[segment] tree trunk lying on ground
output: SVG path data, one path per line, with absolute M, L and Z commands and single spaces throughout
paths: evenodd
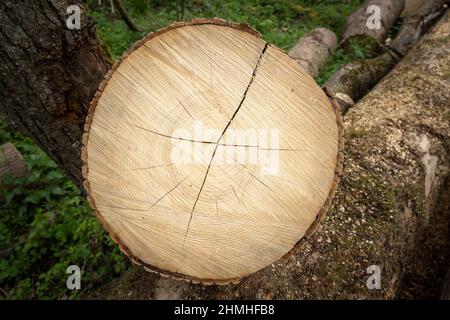
M 334 52 L 337 46 L 337 40 L 336 35 L 332 31 L 325 28 L 316 28 L 315 30 L 300 38 L 294 46 L 289 52 L 289 55 L 297 61 L 304 70 L 314 78 L 318 75 L 321 68 L 325 65 L 327 61 Z
M 28 168 L 27 165 L 19 151 L 11 143 L 7 143 L 0 146 L 0 186 L 2 186 L 2 180 L 9 176 L 13 178 L 20 178 L 26 176 L 28 172 Z
M 435 20 L 437 18 L 443 13 L 443 0 L 429 0 L 418 8 L 405 18 L 400 30 L 392 42 L 387 45 L 398 55 L 403 56 L 409 51 Z
M 353 104 L 353 101 L 357 101 L 363 96 L 385 76 L 395 65 L 413 46 L 432 24 L 443 12 L 443 4 L 442 0 L 429 0 L 412 15 L 405 18 L 399 32 L 394 39 L 389 45 L 390 50 L 374 58 L 361 60 L 349 63 L 343 66 L 336 71 L 325 84 L 324 86 L 330 88 L 337 94 L 342 113 L 345 114 Z
M 404 0 L 366 0 L 357 10 L 348 17 L 346 27 L 341 40 L 340 46 L 347 48 L 352 40 L 353 41 L 364 47 L 369 49 L 373 48 L 377 48 L 381 46 L 388 35 L 389 31 L 403 11 L 405 6 Z M 380 15 L 380 21 L 378 21 L 378 12 Z
M 98 39 L 92 19 L 86 15 L 86 9 L 81 1 L 35 1 L 0 1 L 0 101 L 0 113 L 11 126 L 30 137 L 72 178 L 81 186 L 81 160 L 80 155 L 82 131 L 89 104 L 100 82 L 110 66 L 110 60 Z M 81 8 L 81 29 L 69 30 L 65 23 L 68 16 L 66 9 L 75 3 Z
M 450 22 L 447 14 L 396 67 L 382 82 L 347 114 L 344 125 L 346 141 L 344 171 L 332 208 L 316 232 L 304 245 L 301 251 L 286 263 L 276 263 L 243 280 L 238 285 L 216 286 L 194 285 L 149 274 L 136 267 L 105 287 L 98 296 L 105 298 L 261 298 L 296 299 L 313 298 L 377 298 L 390 299 L 419 292 L 414 298 L 430 298 L 439 296 L 442 280 L 447 269 L 450 250 L 448 235 L 449 210 L 439 210 L 437 203 L 444 202 L 448 189 L 444 183 L 449 171 L 450 107 L 450 81 L 448 77 L 450 58 Z M 381 267 L 381 289 L 367 289 L 368 267 L 374 265 Z M 420 249 L 420 259 L 409 260 L 415 255 L 415 244 L 424 244 L 427 250 Z M 421 275 L 413 272 L 420 266 L 424 266 Z

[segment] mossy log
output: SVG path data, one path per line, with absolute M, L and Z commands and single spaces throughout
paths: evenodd
M 388 43 L 388 47 L 395 51 L 396 54 L 403 56 L 409 51 L 435 20 L 437 18 L 443 13 L 443 0 L 428 0 L 411 12 L 405 17 L 400 30 L 392 42 L 393 43 Z
M 324 28 L 316 28 L 315 30 L 300 38 L 289 52 L 289 56 L 293 58 L 304 70 L 314 78 L 318 75 L 321 68 L 323 67 L 334 52 L 337 46 L 337 37 L 331 30 Z
M 348 49 L 351 42 L 356 42 L 358 45 L 366 47 L 368 49 L 378 49 L 387 37 L 390 29 L 394 24 L 405 8 L 405 4 L 404 0 L 366 0 L 358 9 L 347 18 L 347 24 L 341 39 L 340 46 Z
M 337 95 L 337 100 L 341 108 L 342 113 L 345 114 L 352 105 L 362 97 L 382 79 L 398 62 L 417 42 L 422 36 L 444 11 L 443 0 L 429 0 L 409 15 L 405 17 L 400 30 L 392 42 L 388 44 L 388 50 L 374 58 L 360 60 L 352 62 L 343 66 L 336 71 L 324 85 L 333 90 Z
M 338 69 L 327 81 L 324 86 L 333 90 L 337 95 L 342 114 L 345 114 L 354 103 L 354 101 L 358 101 L 370 89 L 378 83 L 384 75 L 386 75 L 395 65 L 398 59 L 389 52 L 387 52 L 374 58 L 355 61 L 347 64 Z
M 439 296 L 449 257 L 448 228 L 449 210 L 436 210 L 436 205 L 448 191 L 443 183 L 449 172 L 450 108 L 450 45 L 450 22 L 447 14 L 374 90 L 349 111 L 344 122 L 346 145 L 343 175 L 332 208 L 314 235 L 303 243 L 303 248 L 287 262 L 276 263 L 244 279 L 238 284 L 219 286 L 196 285 L 185 282 L 162 278 L 155 274 L 148 274 L 137 266 L 102 289 L 97 297 L 110 298 L 232 298 L 323 299 L 327 298 L 362 299 L 377 298 L 388 299 L 416 293 L 415 298 Z M 381 267 L 381 288 L 369 290 L 367 286 L 368 277 L 367 268 L 372 265 Z M 427 244 L 427 250 L 421 250 L 420 259 L 410 260 L 416 250 L 416 243 Z M 414 274 L 420 265 L 425 266 L 421 275 Z M 416 281 L 412 284 L 404 281 L 405 277 Z

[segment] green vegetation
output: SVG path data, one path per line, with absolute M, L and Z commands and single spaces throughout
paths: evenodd
M 356 0 L 343 1 L 335 0 L 305 0 L 301 1 L 289 0 L 235 0 L 231 1 L 215 0 L 195 0 L 186 2 L 182 20 L 188 21 L 197 17 L 208 18 L 218 17 L 236 22 L 245 22 L 261 33 L 265 40 L 276 45 L 287 52 L 300 37 L 318 27 L 324 27 L 333 30 L 339 38 L 345 26 L 346 19 L 363 0 Z M 98 31 L 108 47 L 113 58 L 117 59 L 128 48 L 144 35 L 130 30 L 120 18 L 112 17 L 110 6 L 105 5 L 98 8 L 96 0 L 90 0 L 90 6 L 92 10 L 91 15 L 97 24 Z M 160 29 L 177 20 L 177 9 L 183 1 L 141 0 L 123 0 L 124 4 L 133 19 L 146 33 Z M 316 80 L 322 85 L 341 65 L 357 59 L 365 58 L 366 54 L 362 48 L 353 45 L 350 54 L 345 54 L 342 50 L 338 50 Z M 179 19 L 182 14 L 178 13 Z
M 23 155 L 30 169 L 29 176 L 19 179 L 8 178 L 4 181 L 12 186 L 0 193 L 0 278 L 2 297 L 10 299 L 50 299 L 67 297 L 74 298 L 81 292 L 68 290 L 65 283 L 68 276 L 65 271 L 70 264 L 79 265 L 82 269 L 82 292 L 89 291 L 113 276 L 118 274 L 128 267 L 128 262 L 95 218 L 77 187 L 68 179 L 48 156 L 27 138 L 7 128 L 4 123 L 0 121 L 0 145 L 6 142 L 12 142 Z
M 28 299 L 76 298 L 81 294 L 86 294 L 128 268 L 129 263 L 98 222 L 78 189 L 36 145 L 22 135 L 13 131 L 0 118 L 0 144 L 11 141 L 23 155 L 30 169 L 30 175 L 23 179 L 10 180 L 11 188 L 0 191 L 0 297 L 11 299 L 21 298 Z M 147 32 L 161 28 L 181 17 L 184 21 L 196 17 L 218 17 L 238 22 L 246 22 L 263 34 L 264 38 L 285 50 L 289 49 L 299 37 L 319 26 L 330 28 L 340 36 L 344 27 L 346 18 L 362 1 L 358 0 L 341 1 L 335 0 L 314 1 L 310 0 L 295 1 L 291 0 L 270 1 L 266 0 L 225 1 L 221 0 L 199 0 L 187 1 L 182 15 L 178 1 L 148 0 L 125 0 L 124 4 L 135 22 Z M 143 36 L 128 29 L 121 19 L 111 14 L 108 1 L 102 1 L 101 7 L 96 0 L 90 0 L 88 4 L 101 36 L 115 60 L 135 41 Z M 341 65 L 352 60 L 365 57 L 365 52 L 356 46 L 349 56 L 339 49 L 317 80 L 321 84 Z M 73 291 L 66 289 L 66 268 L 74 263 L 82 268 L 82 291 Z

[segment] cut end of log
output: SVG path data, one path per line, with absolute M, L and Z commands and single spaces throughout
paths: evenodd
M 177 24 L 149 35 L 133 47 L 110 71 L 92 103 L 85 130 L 83 153 L 85 186 L 92 206 L 105 227 L 124 252 L 147 269 L 178 278 L 207 283 L 230 283 L 261 269 L 297 250 L 303 238 L 311 234 L 329 206 L 337 183 L 342 162 L 342 142 L 340 113 L 336 104 L 293 59 L 277 48 L 267 43 L 246 26 L 218 20 L 196 20 L 190 23 Z

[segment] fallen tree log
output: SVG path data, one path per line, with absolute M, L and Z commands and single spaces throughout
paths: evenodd
M 323 67 L 334 52 L 337 46 L 337 40 L 336 35 L 332 31 L 325 28 L 317 28 L 303 37 L 300 38 L 289 52 L 289 56 L 296 60 L 303 69 L 314 78 L 318 75 L 321 68 Z
M 405 4 L 404 0 L 366 0 L 357 10 L 348 17 L 346 27 L 341 39 L 340 46 L 345 48 L 349 47 L 350 42 L 355 42 L 359 45 L 369 49 L 367 50 L 379 48 L 387 37 L 390 29 L 394 24 L 405 8 Z
M 154 274 L 147 274 L 137 267 L 102 289 L 97 297 L 130 299 L 164 297 L 193 299 L 204 298 L 217 298 L 334 299 L 365 299 L 372 298 L 391 299 L 398 296 L 406 268 L 413 268 L 420 262 L 409 260 L 421 231 L 428 228 L 434 237 L 421 239 L 426 242 L 435 241 L 433 250 L 425 251 L 422 263 L 428 263 L 430 269 L 417 280 L 428 279 L 434 286 L 422 287 L 427 281 L 419 282 L 409 290 L 415 290 L 419 286 L 431 296 L 438 298 L 444 272 L 437 278 L 429 277 L 438 266 L 447 268 L 450 250 L 446 230 L 436 229 L 433 222 L 437 214 L 433 207 L 440 195 L 447 194 L 443 182 L 449 171 L 449 150 L 450 129 L 448 118 L 450 111 L 450 81 L 448 77 L 450 22 L 447 14 L 440 21 L 374 90 L 349 111 L 344 122 L 346 145 L 344 172 L 331 209 L 315 234 L 304 242 L 304 247 L 291 259 L 284 263 L 276 263 L 245 279 L 237 285 L 215 286 L 195 285 L 162 278 Z M 380 289 L 366 286 L 370 275 L 366 270 L 374 270 L 373 265 L 380 267 Z M 442 211 L 442 220 L 449 221 L 449 211 Z
M 90 203 L 100 220 L 123 251 L 134 261 L 150 270 L 189 280 L 213 283 L 228 283 L 255 272 L 281 258 L 290 255 L 302 238 L 310 236 L 325 213 L 335 190 L 341 165 L 342 149 L 339 110 L 324 92 L 292 58 L 263 39 L 246 25 L 230 23 L 219 19 L 197 19 L 189 23 L 177 23 L 149 35 L 137 44 L 112 68 L 95 97 L 86 124 L 83 153 L 85 185 Z
M 444 11 L 443 0 L 429 0 L 419 8 L 410 16 L 405 17 L 404 21 L 398 33 L 392 42 L 388 44 L 389 50 L 374 58 L 361 60 L 349 63 L 338 69 L 327 81 L 324 86 L 330 88 L 337 94 L 338 100 L 342 113 L 345 114 L 352 105 L 354 101 L 358 101 L 362 97 L 384 77 L 395 65 L 417 42 L 420 38 Z
M 28 174 L 28 169 L 27 165 L 19 151 L 11 143 L 7 143 L 0 146 L 0 187 L 2 186 L 2 182 L 5 178 L 9 177 L 14 179 L 23 177 Z
M 398 33 L 392 42 L 388 44 L 388 47 L 392 49 L 398 56 L 404 56 L 414 45 L 439 16 L 443 13 L 444 0 L 428 0 L 420 6 L 414 11 L 413 11 L 407 16 L 406 16 Z
M 387 52 L 375 58 L 356 61 L 345 65 L 338 69 L 323 86 L 334 91 L 337 96 L 337 101 L 340 107 L 342 114 L 346 114 L 349 108 L 353 106 L 354 102 L 359 100 L 362 97 L 374 86 L 380 81 L 382 77 L 388 73 L 395 65 L 397 61 L 397 57 L 394 57 L 391 53 Z

